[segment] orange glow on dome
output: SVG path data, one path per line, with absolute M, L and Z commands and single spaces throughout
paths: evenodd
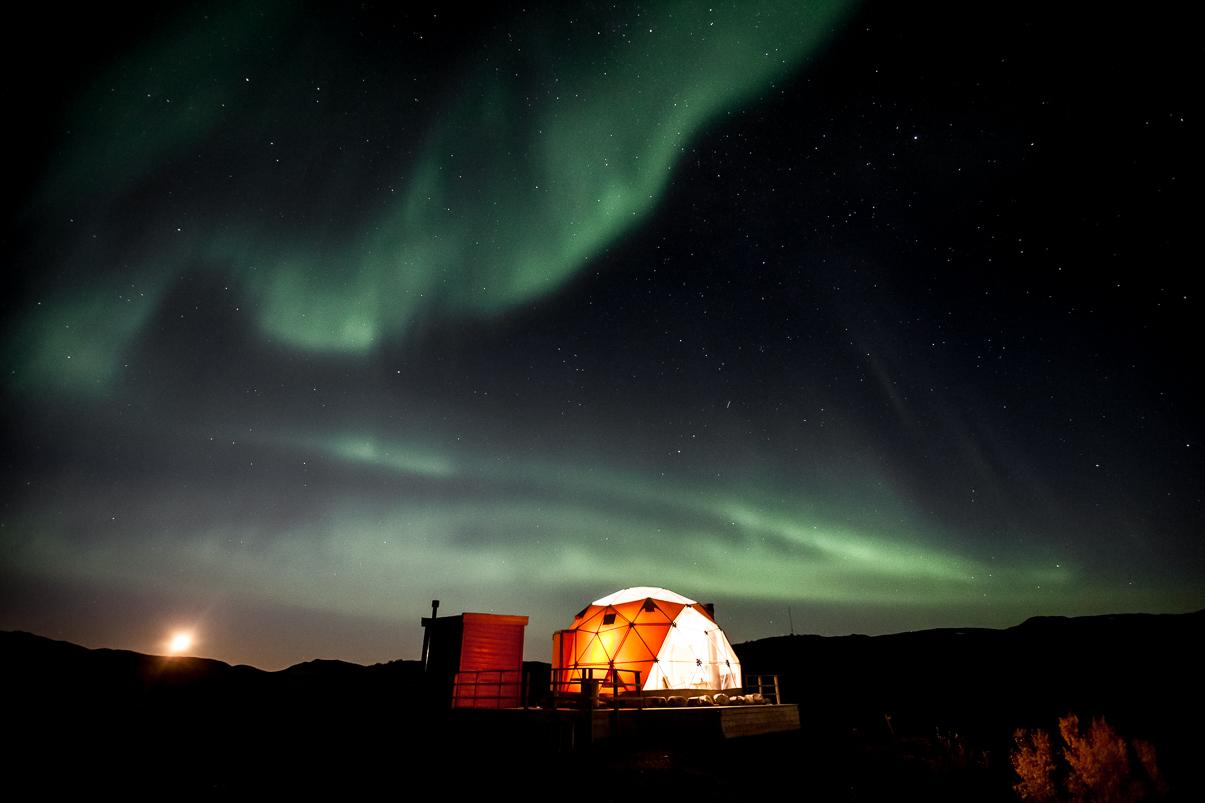
M 579 690 L 578 682 L 589 673 L 601 682 L 604 695 L 617 687 L 620 693 L 636 691 L 636 671 L 643 692 L 678 690 L 717 691 L 742 687 L 740 664 L 721 629 L 704 606 L 663 589 L 642 588 L 621 591 L 598 600 L 579 614 L 571 628 L 553 634 L 553 669 L 560 672 L 557 679 L 562 693 Z

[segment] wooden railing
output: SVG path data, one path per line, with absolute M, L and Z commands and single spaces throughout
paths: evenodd
M 642 688 L 642 676 L 640 670 L 597 668 L 551 669 L 551 697 L 553 706 L 559 708 L 645 708 L 646 704 Z M 534 692 L 535 701 L 528 700 L 531 682 L 524 669 L 495 669 L 458 672 L 453 681 L 452 708 L 511 708 L 545 704 L 540 693 Z M 777 674 L 745 675 L 744 691 L 746 695 L 757 693 L 776 706 L 782 703 Z
M 594 668 L 575 669 L 553 669 L 551 679 L 554 707 L 591 708 L 603 707 L 602 695 L 609 693 L 608 706 L 615 709 L 623 707 L 643 708 L 643 696 L 640 670 Z
M 460 671 L 455 676 L 452 699 L 452 708 L 506 708 L 527 707 L 525 691 L 526 687 L 524 669 L 497 669 L 492 670 Z
M 778 678 L 776 674 L 745 675 L 744 691 L 746 695 L 755 693 L 760 694 L 766 699 L 776 705 L 781 704 L 781 699 Z

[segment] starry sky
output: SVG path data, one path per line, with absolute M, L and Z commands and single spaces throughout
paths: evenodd
M 712 603 L 733 642 L 788 632 L 878 633 L 943 626 L 1010 626 L 1029 616 L 1205 608 L 1199 358 L 1191 188 L 1198 149 L 1189 56 L 1197 50 L 1181 10 L 1017 3 L 766 2 L 500 3 L 472 18 L 455 5 L 234 2 L 27 12 L 5 66 L 16 82 L 4 248 L 0 625 L 82 643 L 159 652 L 172 628 L 196 629 L 196 653 L 272 669 L 319 656 L 364 662 L 419 656 L 419 618 L 437 596 L 443 611 L 528 614 L 527 655 L 547 659 L 550 635 L 590 600 L 622 587 L 654 584 Z

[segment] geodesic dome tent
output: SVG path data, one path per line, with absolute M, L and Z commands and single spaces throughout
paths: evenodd
M 704 605 L 663 588 L 635 586 L 598 599 L 578 613 L 571 628 L 554 633 L 552 655 L 554 690 L 563 693 L 581 690 L 581 681 L 589 676 L 600 681 L 601 692 L 608 695 L 617 687 L 620 693 L 635 692 L 638 673 L 640 689 L 646 693 L 684 692 L 695 695 L 742 688 L 740 663 L 712 613 Z

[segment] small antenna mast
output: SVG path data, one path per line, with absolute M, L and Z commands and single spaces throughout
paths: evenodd
M 788 604 L 788 617 L 790 625 L 790 635 L 795 635 L 793 623 L 793 619 L 791 609 L 791 608 Z

